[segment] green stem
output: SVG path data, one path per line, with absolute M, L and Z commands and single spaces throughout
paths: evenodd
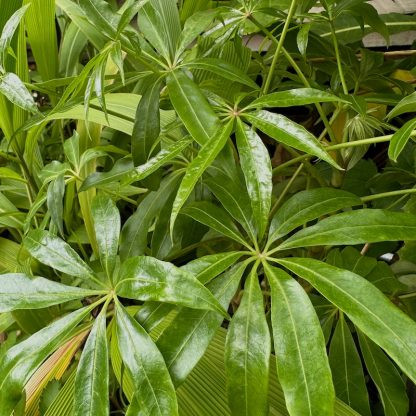
M 338 69 L 339 74 L 343 91 L 344 94 L 348 95 L 348 89 L 345 78 L 342 66 L 340 55 L 338 42 L 335 31 L 334 25 L 332 19 L 330 18 L 331 37 L 332 37 L 335 53 Z
M 276 50 L 269 70 L 268 75 L 262 89 L 262 95 L 267 94 L 270 88 L 271 83 L 278 59 L 283 47 L 284 42 L 293 16 L 295 12 L 297 4 L 297 0 L 292 0 L 288 13 L 287 19 L 286 20 L 279 40 L 277 44 Z
M 394 191 L 387 192 L 361 197 L 361 200 L 363 203 L 378 199 L 385 198 L 393 196 L 404 195 L 412 194 L 416 193 L 416 188 L 409 188 L 411 189 L 406 189 Z

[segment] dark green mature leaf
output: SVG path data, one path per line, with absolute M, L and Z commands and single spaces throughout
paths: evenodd
M 98 246 L 101 263 L 109 278 L 111 278 L 115 268 L 116 264 L 121 223 L 120 216 L 117 206 L 111 198 L 104 194 L 99 194 L 92 200 L 92 211 L 95 233 Z
M 263 236 L 268 222 L 268 218 L 271 205 L 272 185 L 272 172 L 270 158 L 267 150 L 261 139 L 254 130 L 245 124 L 238 120 L 236 133 L 238 150 L 239 152 L 242 170 L 244 174 L 248 193 L 250 198 L 254 218 L 257 224 L 258 234 L 260 240 Z
M 65 191 L 65 182 L 64 175 L 60 175 L 51 182 L 48 188 L 47 193 L 47 205 L 50 212 L 52 221 L 57 228 L 59 232 L 62 236 L 64 235 L 63 222 L 63 199 Z
M 186 378 L 198 362 L 205 352 L 215 333 L 223 320 L 223 316 L 217 312 L 188 309 L 185 308 L 180 310 L 171 323 L 163 332 L 157 340 L 157 344 L 163 355 L 170 373 L 175 385 L 181 384 Z M 220 276 L 211 282 L 207 286 L 223 308 L 227 308 L 237 289 L 240 280 L 246 267 L 246 263 L 241 263 L 236 265 L 223 275 Z
M 67 286 L 41 277 L 32 278 L 22 273 L 0 274 L 0 313 L 6 312 L 18 309 L 34 309 L 43 308 L 73 300 L 95 295 L 101 292 L 99 292 Z
M 34 230 L 28 234 L 24 241 L 25 246 L 33 257 L 40 261 L 40 262 L 69 275 L 85 278 L 92 275 L 93 272 L 90 268 L 68 244 L 58 237 L 50 235 L 47 231 L 41 230 Z
M 315 189 L 298 192 L 285 203 L 281 207 L 272 219 L 269 234 L 269 242 L 271 243 L 292 231 L 296 228 L 310 221 L 344 208 L 362 204 L 360 198 L 351 193 L 341 190 L 329 188 L 318 188 Z
M 177 44 L 181 31 L 181 27 L 177 5 L 175 0 L 151 0 L 141 8 L 137 21 L 139 26 L 139 30 L 143 33 L 145 37 L 152 45 L 166 60 L 170 61 L 174 58 Z
M 162 79 L 159 78 L 157 81 L 151 83 L 144 93 L 137 107 L 136 115 L 132 135 L 131 141 L 133 161 L 135 166 L 141 165 L 147 162 L 152 149 L 160 133 L 160 119 L 159 102 Z
M 406 392 L 406 386 L 396 367 L 380 348 L 367 337 L 358 330 L 359 341 L 363 357 L 368 371 L 377 388 L 384 408 L 385 416 L 407 416 L 409 409 L 409 399 Z
M 288 410 L 291 415 L 306 415 L 315 416 L 333 415 L 334 411 L 335 397 L 329 365 L 326 353 L 324 338 L 319 321 L 312 304 L 303 288 L 290 276 L 284 271 L 265 264 L 264 268 L 272 291 L 272 310 L 271 315 L 278 376 L 283 389 Z
M 175 391 L 165 363 L 160 352 L 150 337 L 146 332 L 127 312 L 117 300 L 116 305 L 116 325 L 119 347 L 123 361 L 133 380 L 135 388 L 135 396 L 132 401 L 132 408 L 129 414 L 148 416 L 153 416 L 178 415 L 178 411 Z M 133 409 L 136 410 L 133 414 Z
M 258 281 L 257 268 L 253 268 L 245 284 L 243 297 L 237 311 L 234 315 L 227 332 L 227 338 L 225 350 L 225 360 L 227 376 L 227 388 L 229 405 L 233 415 L 239 415 L 268 415 L 268 404 L 267 400 L 270 356 L 271 350 L 271 343 L 269 329 L 264 312 L 263 295 Z
M 0 77 L 0 93 L 4 95 L 8 100 L 17 106 L 31 113 L 38 113 L 39 111 L 33 97 L 28 90 L 21 80 L 16 74 L 12 73 L 7 73 Z
M 223 126 L 219 126 L 215 134 L 203 145 L 198 154 L 188 166 L 184 177 L 180 185 L 172 208 L 170 228 L 172 234 L 175 221 L 178 214 L 193 190 L 200 177 L 217 156 L 225 145 L 230 136 L 233 126 L 233 121 L 229 121 L 227 125 Z
M 167 85 L 170 99 L 181 120 L 195 141 L 202 145 L 209 141 L 212 136 L 215 132 L 219 122 L 218 118 L 199 88 L 183 71 L 171 71 L 167 78 Z
M 281 107 L 300 106 L 324 102 L 346 102 L 338 97 L 328 92 L 312 88 L 299 88 L 285 91 L 281 91 L 265 95 L 255 100 L 248 106 L 245 108 L 274 107 Z
M 228 80 L 233 82 L 237 82 L 244 85 L 254 89 L 258 89 L 257 85 L 244 71 L 220 58 L 198 58 L 193 60 L 186 64 L 187 67 L 193 69 L 197 69 L 211 72 Z
M 414 133 L 416 129 L 416 119 L 412 119 L 407 122 L 397 131 L 393 135 L 391 139 L 388 151 L 388 155 L 391 160 L 397 161 L 398 156 L 400 155 L 407 143 L 410 138 Z
M 208 201 L 197 201 L 185 207 L 181 212 L 184 214 L 189 216 L 199 222 L 240 243 L 246 245 L 244 238 L 240 233 L 233 220 L 224 209 Z
M 300 247 L 323 245 L 342 245 L 384 241 L 409 240 L 416 239 L 416 216 L 408 213 L 396 212 L 378 209 L 361 209 L 359 210 L 344 212 L 322 220 L 315 225 L 301 230 L 282 243 L 279 248 L 284 249 Z
M 386 351 L 412 380 L 416 381 L 416 323 L 408 316 L 399 309 L 380 291 L 368 281 L 352 272 L 334 267 L 317 260 L 304 258 L 278 259 L 279 263 L 310 283 L 324 296 L 341 310 L 346 313 L 353 323 L 371 339 Z
M 74 416 L 107 416 L 109 412 L 109 373 L 108 352 L 106 328 L 106 309 L 103 309 L 94 324 L 86 342 L 79 362 L 75 381 L 74 404 Z
M 311 155 L 313 155 L 327 162 L 333 166 L 339 168 L 335 161 L 332 159 L 324 149 L 315 136 L 308 131 L 302 126 L 282 115 L 273 113 L 264 110 L 260 110 L 256 112 L 244 114 L 244 117 L 248 119 L 253 125 L 277 141 Z
M 116 290 L 117 294 L 122 297 L 133 299 L 156 301 L 171 303 L 186 306 L 191 308 L 212 310 L 226 315 L 226 313 L 209 291 L 191 274 L 177 267 L 170 263 L 161 261 L 151 257 L 146 257 L 133 257 L 124 262 L 119 273 L 121 279 L 118 284 Z
M 63 341 L 69 332 L 76 327 L 77 324 L 84 319 L 95 306 L 90 306 L 78 310 L 70 314 L 59 319 L 18 344 L 9 349 L 2 359 L 0 365 L 0 416 L 10 416 L 21 397 L 24 386 L 37 368 Z
M 342 313 L 341 314 L 331 340 L 329 358 L 336 395 L 347 404 L 364 416 L 371 416 L 369 401 L 361 360 L 354 342 L 354 340 Z

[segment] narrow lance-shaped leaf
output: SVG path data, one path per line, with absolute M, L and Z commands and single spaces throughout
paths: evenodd
M 90 268 L 68 244 L 58 237 L 50 235 L 47 231 L 39 230 L 34 230 L 28 234 L 24 242 L 25 246 L 33 257 L 41 262 L 62 272 L 70 275 L 84 278 L 92 275 L 93 272 Z
M 273 218 L 271 222 L 269 234 L 269 242 L 271 243 L 292 231 L 296 228 L 320 217 L 344 208 L 362 204 L 361 199 L 353 194 L 342 190 L 329 188 L 318 188 L 315 189 L 298 192 L 282 205 Z
M 233 121 L 231 121 L 225 126 L 220 126 L 215 134 L 210 139 L 200 150 L 198 154 L 193 161 L 189 164 L 184 177 L 180 185 L 173 205 L 170 226 L 172 234 L 175 221 L 178 214 L 184 204 L 190 195 L 199 179 L 207 168 L 214 160 L 225 145 L 231 133 L 233 126 Z
M 245 284 L 243 297 L 237 311 L 233 317 L 228 329 L 225 351 L 225 361 L 226 367 L 228 399 L 232 414 L 237 416 L 262 415 L 268 415 L 268 404 L 267 399 L 268 389 L 269 367 L 271 348 L 270 334 L 264 310 L 263 295 L 258 281 L 257 268 L 253 268 Z
M 412 92 L 414 93 L 410 94 L 402 99 L 391 111 L 387 116 L 389 120 L 390 119 L 392 118 L 408 112 L 414 112 L 416 109 L 416 92 Z
M 245 246 L 247 244 L 234 223 L 233 220 L 224 209 L 208 201 L 197 201 L 185 207 L 182 211 L 182 213 L 205 225 L 234 240 Z
M 358 336 L 361 349 L 365 364 L 370 375 L 376 386 L 382 402 L 385 416 L 404 416 L 408 415 L 409 407 L 409 399 L 406 390 L 406 386 L 399 372 L 395 366 L 382 350 L 367 337 L 358 330 Z
M 63 222 L 63 199 L 65 191 L 65 182 L 64 175 L 60 175 L 51 182 L 48 188 L 47 195 L 47 205 L 51 215 L 52 220 L 62 237 L 64 235 Z
M 111 278 L 116 264 L 120 231 L 121 224 L 120 215 L 117 206 L 111 198 L 104 194 L 99 194 L 94 199 L 92 203 L 92 212 L 97 243 L 99 249 L 99 253 L 102 265 L 108 276 Z
M 401 153 L 406 145 L 409 139 L 415 134 L 416 124 L 416 119 L 414 118 L 405 123 L 399 130 L 394 133 L 391 139 L 388 151 L 388 155 L 390 159 L 396 161 L 398 157 Z
M 344 401 L 361 415 L 366 416 L 371 416 L 369 401 L 361 360 L 356 347 L 354 340 L 346 322 L 342 311 L 336 327 L 332 337 L 329 356 L 334 385 L 337 397 Z
M 75 328 L 77 324 L 85 318 L 95 305 L 88 306 L 63 317 L 44 328 L 28 338 L 9 349 L 2 359 L 0 365 L 0 416 L 10 416 L 21 397 L 24 386 L 30 378 L 33 373 L 39 366 L 63 341 L 69 332 Z
M 135 390 L 135 394 L 132 401 L 132 405 L 136 411 L 134 414 L 130 409 L 130 414 L 149 416 L 162 416 L 169 415 L 173 416 L 178 415 L 178 411 L 175 391 L 165 363 L 160 352 L 150 337 L 142 327 L 127 312 L 117 300 L 116 305 L 116 327 L 120 352 L 125 365 L 133 379 Z
M 244 114 L 244 117 L 248 119 L 253 125 L 277 141 L 311 155 L 317 156 L 331 165 L 337 168 L 340 168 L 336 163 L 328 154 L 324 149 L 315 136 L 308 131 L 302 126 L 282 115 L 273 113 L 264 110 L 260 110 L 256 112 Z
M 278 376 L 283 389 L 288 410 L 290 415 L 330 416 L 334 414 L 335 397 L 331 374 L 327 357 L 324 338 L 319 321 L 312 304 L 304 290 L 298 282 L 281 269 L 274 268 L 265 263 L 264 268 L 272 291 L 272 310 L 271 315 Z
M 248 106 L 245 108 L 274 107 L 282 107 L 301 106 L 323 102 L 345 102 L 344 100 L 328 92 L 312 88 L 300 88 L 296 89 L 292 89 L 285 91 L 281 91 L 265 95 L 255 100 Z
M 109 373 L 108 352 L 106 328 L 106 309 L 103 309 L 97 318 L 94 324 L 86 342 L 79 362 L 75 381 L 74 404 L 74 416 L 107 416 L 109 413 Z
M 284 249 L 299 247 L 325 245 L 350 245 L 373 242 L 384 241 L 411 240 L 416 239 L 416 216 L 410 213 L 396 212 L 378 209 L 360 209 L 346 212 L 335 215 L 325 219 L 312 226 L 299 231 L 280 245 L 279 248 Z
M 386 296 L 367 280 L 349 271 L 332 266 L 317 260 L 304 258 L 287 258 L 278 260 L 281 264 L 313 285 L 318 291 L 347 315 L 355 325 L 371 339 L 386 351 L 412 380 L 416 382 L 416 323 L 392 303 Z
M 157 301 L 171 303 L 185 306 L 197 309 L 206 309 L 213 310 L 226 315 L 226 313 L 212 294 L 191 274 L 177 267 L 170 263 L 161 261 L 151 257 L 133 257 L 124 262 L 119 273 L 121 279 L 117 286 L 116 291 L 119 296 L 132 299 Z
M 243 123 L 239 119 L 237 123 L 237 129 L 236 133 L 238 150 L 239 152 L 242 170 L 244 175 L 248 193 L 250 197 L 253 214 L 257 224 L 259 240 L 263 237 L 268 221 L 268 217 L 271 205 L 272 183 L 272 172 L 270 158 L 267 149 L 260 138 L 253 129 Z
M 0 93 L 4 95 L 8 100 L 17 106 L 31 113 L 38 113 L 39 111 L 35 102 L 31 94 L 21 80 L 16 74 L 12 73 L 5 73 L 0 79 Z
M 2 313 L 18 309 L 34 309 L 43 308 L 73 300 L 96 295 L 100 292 L 67 286 L 41 277 L 37 277 L 31 278 L 23 273 L 10 273 L 8 274 L 0 274 L 0 313 Z

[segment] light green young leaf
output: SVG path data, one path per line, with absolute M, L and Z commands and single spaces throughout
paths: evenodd
M 334 415 L 335 396 L 333 384 L 325 347 L 325 342 L 318 318 L 311 302 L 306 293 L 299 283 L 284 271 L 265 264 L 264 268 L 272 291 L 272 308 L 271 315 L 278 376 L 283 389 L 288 410 L 290 415 L 330 416 Z
M 391 160 L 397 161 L 398 156 L 400 155 L 410 138 L 415 135 L 416 125 L 416 118 L 415 118 L 408 121 L 397 131 L 393 135 L 391 139 L 388 151 L 388 155 Z
M 75 380 L 74 403 L 74 416 L 107 416 L 109 413 L 109 375 L 108 350 L 106 328 L 106 309 L 103 309 L 97 318 L 94 324 L 86 342 L 78 366 Z
M 300 28 L 296 38 L 297 42 L 297 46 L 302 56 L 306 56 L 306 52 L 308 44 L 309 36 L 309 32 L 311 27 L 311 23 L 304 23 Z
M 228 400 L 233 416 L 268 415 L 268 404 L 267 397 L 268 391 L 269 367 L 271 348 L 271 343 L 269 329 L 264 311 L 263 296 L 259 283 L 256 268 L 253 268 L 245 284 L 243 297 L 237 311 L 234 315 L 227 332 L 227 337 L 225 351 L 225 359 L 227 382 Z
M 113 200 L 105 194 L 99 194 L 92 200 L 92 213 L 96 238 L 98 246 L 101 263 L 109 278 L 111 278 L 115 268 L 118 250 L 121 222 L 119 211 Z
M 416 92 L 412 92 L 414 93 L 410 94 L 402 99 L 390 112 L 387 116 L 389 120 L 390 119 L 392 118 L 408 112 L 415 112 L 416 110 Z
M 409 409 L 409 399 L 406 390 L 406 386 L 400 374 L 395 366 L 380 348 L 367 337 L 358 330 L 358 336 L 362 354 L 368 371 L 377 388 L 379 394 L 383 405 L 385 416 L 407 416 Z
M 362 204 L 360 198 L 349 192 L 337 189 L 329 188 L 317 188 L 315 189 L 302 191 L 297 193 L 281 206 L 273 218 L 271 222 L 269 234 L 269 242 L 271 243 L 292 231 L 296 228 L 312 220 L 344 208 Z
M 25 246 L 32 256 L 42 263 L 69 275 L 83 278 L 87 278 L 93 274 L 93 272 L 90 268 L 68 244 L 58 237 L 50 235 L 47 231 L 41 230 L 34 230 L 28 234 L 24 241 Z
M 161 261 L 152 257 L 131 257 L 124 262 L 119 273 L 120 280 L 116 288 L 116 292 L 119 296 L 132 299 L 136 299 L 144 301 L 155 301 L 171 303 L 197 309 L 206 309 L 216 311 L 226 316 L 226 313 L 215 298 L 211 294 L 193 275 L 177 267 L 170 263 Z
M 268 218 L 271 205 L 272 187 L 272 171 L 270 159 L 268 152 L 260 137 L 256 133 L 255 131 L 245 124 L 239 119 L 237 122 L 237 129 L 236 133 L 237 141 L 237 145 L 240 157 L 241 167 L 244 175 L 248 193 L 250 198 L 254 218 L 257 224 L 258 234 L 260 240 L 263 236 L 268 222 Z
M 180 185 L 172 208 L 170 228 L 172 234 L 174 225 L 176 218 L 195 186 L 201 176 L 218 155 L 228 140 L 232 131 L 233 125 L 233 121 L 229 121 L 227 125 L 218 127 L 217 131 L 201 149 L 198 154 L 188 166 L 184 177 Z
M 396 212 L 378 209 L 359 209 L 338 214 L 325 219 L 310 227 L 300 230 L 281 244 L 278 248 L 285 249 L 299 247 L 315 246 L 322 245 L 351 245 L 365 243 L 384 241 L 412 240 L 416 239 L 416 216 L 410 213 Z
M 62 236 L 64 235 L 63 222 L 63 201 L 65 190 L 65 182 L 64 175 L 60 175 L 50 183 L 48 187 L 47 194 L 47 203 L 48 209 L 51 215 L 51 219 L 61 235 Z
M 342 400 L 363 416 L 371 416 L 369 401 L 361 360 L 356 347 L 354 340 L 346 322 L 343 314 L 341 313 L 333 335 L 331 341 L 329 356 L 334 385 L 337 397 Z
M 0 313 L 7 312 L 18 309 L 34 309 L 43 308 L 77 299 L 81 299 L 85 297 L 97 295 L 99 292 L 92 290 L 82 289 L 75 287 L 67 286 L 42 277 L 36 277 L 32 278 L 22 273 L 11 273 L 7 274 L 0 274 Z
M 39 365 L 61 344 L 69 332 L 75 328 L 79 322 L 83 320 L 95 306 L 89 306 L 76 311 L 59 319 L 18 344 L 9 349 L 1 361 L 0 366 L 0 416 L 10 416 L 14 408 L 20 399 L 25 385 Z
M 313 155 L 327 162 L 334 167 L 339 168 L 335 161 L 332 159 L 324 149 L 315 136 L 308 131 L 302 126 L 282 115 L 273 113 L 264 110 L 260 110 L 256 112 L 244 114 L 244 117 L 248 119 L 253 125 L 277 141 L 311 155 Z
M 367 280 L 349 271 L 335 267 L 314 259 L 300 258 L 278 259 L 279 263 L 310 283 L 324 296 L 341 310 L 346 313 L 354 324 L 371 339 L 386 351 L 391 357 L 413 381 L 416 381 L 416 324 L 412 319 L 393 304 L 386 296 Z
M 31 113 L 39 113 L 38 108 L 31 94 L 23 83 L 17 75 L 9 72 L 0 77 L 0 93 L 4 95 L 8 100 L 17 106 Z
M 137 321 L 130 316 L 121 304 L 117 300 L 116 305 L 116 327 L 120 352 L 124 363 L 133 380 L 135 389 L 135 394 L 131 404 L 132 408 L 128 412 L 133 415 L 154 416 L 178 416 L 178 410 L 175 390 L 168 372 L 166 365 L 160 352 L 150 337 Z

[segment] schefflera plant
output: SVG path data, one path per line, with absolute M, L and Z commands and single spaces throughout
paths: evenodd
M 175 389 L 161 352 L 145 329 L 132 317 L 131 311 L 123 305 L 126 299 L 163 302 L 192 308 L 215 311 L 222 316 L 228 316 L 209 290 L 190 273 L 171 264 L 151 257 L 141 256 L 131 257 L 120 263 L 118 255 L 120 227 L 120 215 L 115 203 L 103 193 L 93 199 L 92 213 L 101 266 L 100 268 L 90 266 L 63 240 L 47 231 L 40 229 L 30 232 L 25 239 L 25 246 L 34 258 L 69 277 L 73 285 L 60 283 L 46 278 L 17 273 L 0 275 L 1 292 L 0 299 L 0 312 L 7 312 L 19 309 L 37 309 L 85 298 L 90 304 L 68 313 L 7 351 L 0 365 L 0 416 L 10 416 L 22 399 L 24 404 L 23 389 L 41 363 L 60 346 L 82 329 L 91 329 L 83 349 L 76 373 L 73 415 L 105 415 L 109 413 L 109 366 L 108 339 L 111 334 L 116 338 L 125 369 L 134 384 L 134 395 L 127 411 L 128 415 L 178 415 L 178 410 Z M 107 316 L 114 311 L 111 332 L 107 327 Z M 92 316 L 96 316 L 95 320 L 87 319 Z

